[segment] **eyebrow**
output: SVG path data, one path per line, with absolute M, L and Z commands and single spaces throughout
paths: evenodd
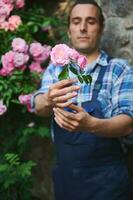
M 95 17 L 89 16 L 85 19 L 88 20 L 92 20 L 97 21 L 97 18 Z M 83 18 L 78 16 L 76 17 L 71 18 L 71 21 L 78 20 L 82 19 Z

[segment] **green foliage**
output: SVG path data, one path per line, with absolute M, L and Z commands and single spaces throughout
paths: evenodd
M 92 80 L 92 77 L 91 76 L 87 74 L 88 75 L 84 74 L 84 71 L 82 70 L 79 71 L 74 67 L 70 64 L 69 65 L 65 65 L 63 69 L 59 75 L 59 77 L 58 75 L 59 80 L 67 79 L 69 76 L 69 70 L 74 74 L 76 75 L 80 83 L 84 83 L 85 82 L 87 84 L 91 84 Z
M 62 72 L 59 74 L 58 79 L 60 80 L 67 79 L 69 76 L 69 70 L 67 64 L 65 67 L 64 65 Z
M 0 192 L 2 200 L 6 200 L 23 199 L 28 200 L 31 196 L 30 189 L 32 185 L 31 182 L 31 172 L 32 168 L 36 165 L 33 161 L 21 162 L 20 158 L 17 154 L 13 153 L 6 153 L 3 159 L 1 159 L 0 170 Z M 10 194 L 12 191 L 12 197 Z
M 41 77 L 42 76 L 34 73 L 30 73 L 26 70 L 24 71 L 18 70 L 13 72 L 13 75 L 9 77 L 4 77 L 0 76 L 0 101 L 2 97 L 2 99 L 8 108 L 7 112 L 0 116 L 0 200 L 31 200 L 36 199 L 31 195 L 31 190 L 33 181 L 32 176 L 32 169 L 36 164 L 32 161 L 27 161 L 25 157 L 26 153 L 30 150 L 30 142 L 33 136 L 44 137 L 50 137 L 49 119 L 40 118 L 28 112 L 26 108 L 19 104 L 18 97 L 21 93 L 26 94 L 34 92 L 39 86 Z M 67 40 L 66 32 L 64 28 L 66 22 L 62 17 L 62 19 L 57 16 L 46 16 L 45 11 L 42 7 L 37 4 L 32 4 L 27 0 L 25 4 L 29 3 L 29 8 L 27 5 L 24 9 L 15 11 L 13 14 L 21 17 L 23 23 L 19 26 L 17 30 L 13 31 L 7 31 L 0 29 L 0 38 L 1 44 L 0 53 L 0 57 L 11 49 L 11 43 L 14 38 L 19 37 L 23 38 L 27 43 L 32 43 L 30 42 L 37 41 L 52 46 L 60 42 L 66 42 Z M 43 64 L 44 70 L 48 63 L 47 62 Z M 0 58 L 0 68 L 2 67 Z

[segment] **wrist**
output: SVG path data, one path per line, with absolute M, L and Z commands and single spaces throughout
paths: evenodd
M 102 127 L 103 121 L 104 120 L 91 116 L 91 121 L 89 118 L 89 129 L 91 133 L 99 133 L 99 132 L 101 128 L 99 127 Z
M 52 100 L 49 96 L 48 94 L 42 94 L 44 95 L 45 103 L 45 107 L 52 107 L 50 108 L 54 107 L 53 101 Z

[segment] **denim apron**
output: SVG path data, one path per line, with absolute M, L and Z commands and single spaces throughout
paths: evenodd
M 54 120 L 54 139 L 57 162 L 53 170 L 53 177 L 55 196 L 55 200 L 129 200 L 128 196 L 129 192 L 129 184 L 128 173 L 124 158 L 124 154 L 119 141 L 117 138 L 108 138 L 87 132 L 75 132 L 71 133 L 59 127 Z M 102 66 L 96 82 L 94 88 L 92 100 L 87 102 L 82 103 L 82 106 L 89 114 L 98 118 L 105 118 L 101 111 L 101 107 L 100 103 L 97 99 L 100 88 L 99 87 L 102 83 L 103 77 L 107 66 Z

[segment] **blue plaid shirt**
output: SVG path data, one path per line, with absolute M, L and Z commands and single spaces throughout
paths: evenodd
M 91 85 L 77 83 L 82 87 L 81 91 L 80 101 L 84 102 L 85 101 L 91 101 L 93 92 L 93 89 L 99 73 L 101 67 L 103 66 L 107 66 L 107 69 L 104 75 L 102 86 L 100 90 L 98 95 L 98 99 L 101 104 L 102 111 L 104 115 L 105 118 L 109 118 L 120 114 L 126 114 L 132 118 L 133 116 L 133 68 L 127 64 L 126 60 L 115 58 L 111 59 L 108 64 L 107 57 L 109 56 L 103 51 L 101 51 L 100 55 L 91 65 L 87 65 L 84 70 L 86 74 L 90 74 L 92 77 L 92 81 Z M 47 68 L 43 76 L 42 80 L 41 87 L 33 96 L 32 101 L 32 106 L 34 103 L 34 98 L 37 94 L 42 93 L 46 93 L 48 90 L 50 85 L 58 81 L 58 75 L 64 67 L 60 66 L 55 66 L 51 63 Z M 75 78 L 74 74 L 70 72 L 69 77 L 71 78 Z M 73 101 L 79 101 L 79 94 L 78 97 L 74 98 L 73 97 Z

